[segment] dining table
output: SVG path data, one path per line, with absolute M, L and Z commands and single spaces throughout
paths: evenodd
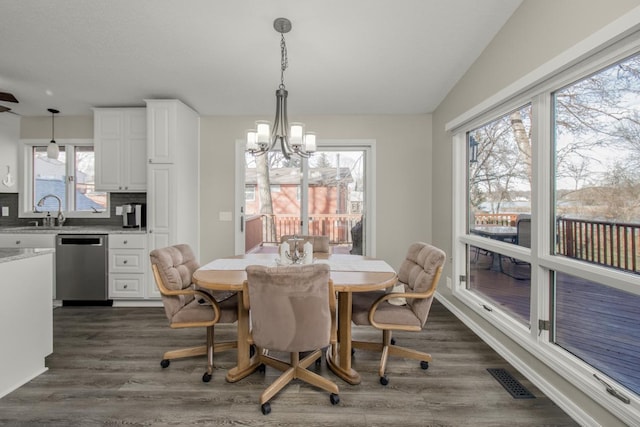
M 352 337 L 352 292 L 361 292 L 378 291 L 395 286 L 397 279 L 397 275 L 394 269 L 383 260 L 357 255 L 316 253 L 313 259 L 314 263 L 327 263 L 330 267 L 330 277 L 337 293 L 338 307 L 337 314 L 338 320 L 337 347 L 330 347 L 326 353 L 327 366 L 339 377 L 348 383 L 355 385 L 361 382 L 360 374 L 351 365 Z M 250 319 L 249 310 L 244 306 L 242 296 L 243 284 L 247 278 L 246 267 L 250 265 L 276 266 L 278 254 L 268 253 L 255 253 L 217 259 L 202 266 L 193 273 L 193 281 L 199 287 L 211 290 L 239 292 L 237 331 L 238 344 L 236 365 L 227 372 L 226 378 L 227 382 L 236 382 L 254 372 L 258 367 L 257 358 L 250 355 Z

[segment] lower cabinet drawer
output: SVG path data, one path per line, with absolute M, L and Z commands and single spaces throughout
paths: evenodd
M 109 273 L 144 273 L 146 265 L 149 263 L 148 256 L 145 250 L 136 250 L 138 249 L 126 250 L 121 249 L 117 250 L 109 250 Z
M 144 284 L 146 275 L 142 274 L 109 274 L 109 299 L 120 298 L 143 297 Z

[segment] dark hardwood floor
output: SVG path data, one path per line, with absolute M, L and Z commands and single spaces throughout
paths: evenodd
M 363 382 L 354 387 L 340 380 L 328 370 L 324 362 L 317 370 L 335 380 L 340 389 L 340 404 L 331 406 L 328 394 L 295 380 L 271 401 L 272 414 L 262 415 L 258 401 L 260 393 L 279 373 L 268 367 L 265 374 L 257 372 L 237 383 L 227 383 L 224 378 L 226 370 L 234 366 L 235 350 L 216 355 L 216 370 L 210 383 L 200 381 L 206 365 L 202 357 L 173 361 L 167 369 L 162 369 L 159 363 L 164 350 L 200 344 L 204 337 L 204 330 L 170 330 L 162 308 L 62 307 L 54 310 L 54 353 L 47 358 L 48 371 L 0 400 L 0 425 L 49 426 L 139 425 L 159 426 L 203 425 L 408 426 L 576 426 L 575 422 L 440 304 L 435 302 L 425 330 L 420 333 L 396 333 L 398 344 L 430 351 L 434 359 L 428 370 L 422 370 L 417 362 L 391 357 L 387 367 L 389 386 L 380 386 L 377 374 L 378 354 L 357 350 L 352 365 L 362 374 Z M 530 399 L 515 399 L 487 372 L 487 368 L 504 368 L 523 384 L 536 398 Z M 356 327 L 353 332 L 356 339 L 378 339 L 380 335 L 368 328 Z M 219 339 L 233 338 L 235 325 L 221 325 L 215 329 Z

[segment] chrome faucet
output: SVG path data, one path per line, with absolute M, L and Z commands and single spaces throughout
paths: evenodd
M 37 206 L 41 208 L 44 204 L 44 203 L 47 198 L 52 197 L 56 199 L 58 203 L 58 213 L 57 218 L 58 222 L 58 226 L 62 226 L 65 220 L 65 218 L 62 212 L 61 207 L 62 206 L 61 199 L 57 196 L 53 194 L 48 194 L 43 197 L 38 201 Z

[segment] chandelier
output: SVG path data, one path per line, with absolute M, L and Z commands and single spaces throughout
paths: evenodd
M 247 130 L 246 150 L 256 155 L 261 155 L 273 150 L 280 142 L 280 149 L 286 159 L 290 159 L 291 155 L 295 154 L 301 157 L 309 157 L 316 149 L 316 133 L 304 131 L 304 123 L 293 123 L 289 126 L 287 111 L 287 100 L 288 92 L 285 87 L 284 80 L 284 73 L 288 65 L 287 51 L 284 34 L 289 32 L 292 27 L 291 22 L 285 18 L 277 18 L 273 25 L 275 30 L 281 34 L 281 82 L 276 92 L 276 113 L 272 129 L 268 121 L 256 121 L 256 129 Z

